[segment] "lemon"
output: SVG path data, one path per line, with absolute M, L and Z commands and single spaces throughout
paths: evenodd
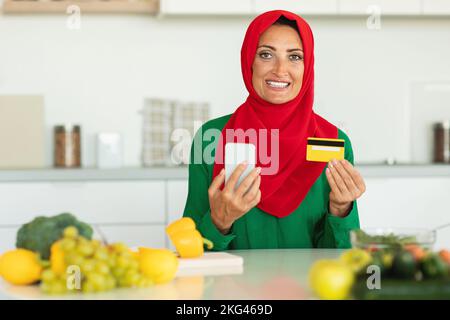
M 354 281 L 354 275 L 349 267 L 340 261 L 332 260 L 320 260 L 313 265 L 310 270 L 309 277 L 310 285 L 319 298 L 330 300 L 339 300 L 347 298 Z
M 28 285 L 37 282 L 40 278 L 42 267 L 36 253 L 25 249 L 16 249 L 4 253 L 0 258 L 0 275 L 8 282 L 15 285 Z
M 143 275 L 150 278 L 157 284 L 169 282 L 175 277 L 178 267 L 178 259 L 175 254 L 171 251 L 167 249 L 159 249 L 143 248 L 139 248 L 139 261 L 140 269 Z
M 372 258 L 370 254 L 366 251 L 361 249 L 351 249 L 347 251 L 346 251 L 341 255 L 340 260 L 341 261 L 345 264 L 349 266 L 352 270 L 354 272 L 357 274 L 361 272 L 372 260 Z

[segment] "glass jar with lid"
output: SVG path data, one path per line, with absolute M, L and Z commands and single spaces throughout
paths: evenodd
M 73 125 L 68 124 L 64 125 L 56 125 L 54 128 L 54 167 L 70 168 L 74 168 L 81 167 L 81 129 L 79 125 Z
M 446 121 L 440 122 L 434 124 L 434 163 L 450 163 L 450 121 Z

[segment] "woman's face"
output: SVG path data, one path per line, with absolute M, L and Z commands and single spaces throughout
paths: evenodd
M 258 95 L 263 99 L 274 104 L 281 104 L 289 101 L 295 98 L 299 93 L 302 86 L 303 74 L 304 73 L 303 48 L 300 37 L 296 30 L 288 26 L 282 25 L 271 25 L 260 37 L 258 46 L 252 68 L 253 72 L 252 81 L 253 86 Z

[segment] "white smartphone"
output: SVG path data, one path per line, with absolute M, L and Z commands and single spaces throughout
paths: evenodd
M 249 173 L 255 168 L 256 160 L 256 148 L 254 144 L 238 143 L 226 143 L 225 148 L 225 183 L 228 181 L 231 175 L 234 171 L 238 165 L 245 161 L 248 163 L 247 167 L 238 180 L 236 184 L 235 189 L 236 189 Z

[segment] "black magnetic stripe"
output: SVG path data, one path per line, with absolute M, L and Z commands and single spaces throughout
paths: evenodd
M 344 142 L 342 141 L 333 141 L 315 140 L 309 140 L 308 138 L 308 145 L 314 145 L 329 146 L 344 147 Z

